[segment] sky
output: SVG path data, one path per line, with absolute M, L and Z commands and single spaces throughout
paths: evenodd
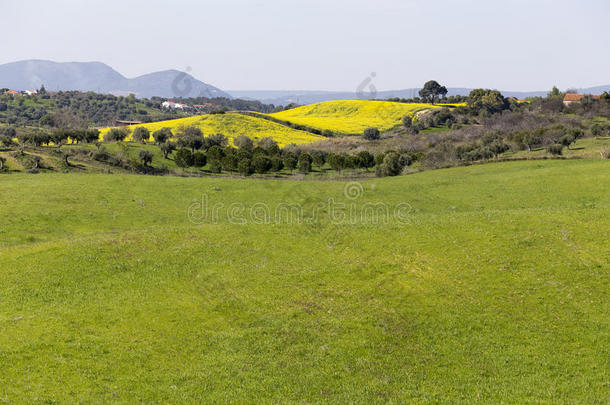
M 357 0 L 164 0 L 0 0 L 0 16 L 2 35 L 0 43 L 0 64 L 25 59 L 46 59 L 60 62 L 77 61 L 98 61 L 106 63 L 127 77 L 168 69 L 187 70 L 200 80 L 226 90 L 316 90 L 353 91 L 374 72 L 374 86 L 379 90 L 394 90 L 421 86 L 427 80 L 434 79 L 449 87 L 482 87 L 517 91 L 550 89 L 554 84 L 563 89 L 610 84 L 610 55 L 608 51 L 610 0 Z

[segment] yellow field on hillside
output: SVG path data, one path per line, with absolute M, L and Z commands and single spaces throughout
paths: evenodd
M 376 127 L 383 131 L 391 128 L 400 123 L 402 118 L 406 115 L 411 115 L 419 111 L 432 108 L 439 108 L 439 105 L 435 105 L 419 103 L 403 103 L 384 101 L 346 100 L 342 101 L 329 101 L 295 108 L 270 115 L 275 118 L 303 125 L 322 130 L 328 130 L 348 134 L 361 134 L 367 127 Z
M 297 144 L 310 143 L 324 138 L 307 132 L 293 129 L 270 121 L 265 119 L 248 116 L 242 114 L 229 112 L 225 114 L 219 114 L 203 115 L 158 122 L 130 126 L 131 131 L 138 126 L 146 127 L 151 133 L 164 127 L 170 127 L 174 133 L 181 126 L 196 126 L 200 128 L 205 136 L 221 133 L 231 140 L 239 135 L 244 134 L 255 140 L 265 137 L 272 137 L 281 146 L 293 143 Z M 101 140 L 109 129 L 101 129 Z

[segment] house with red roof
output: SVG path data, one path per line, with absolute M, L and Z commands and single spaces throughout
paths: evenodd
M 573 103 L 579 102 L 587 95 L 583 94 L 579 94 L 569 93 L 564 96 L 563 105 L 568 106 Z M 595 99 L 600 99 L 600 95 L 593 95 L 591 96 Z

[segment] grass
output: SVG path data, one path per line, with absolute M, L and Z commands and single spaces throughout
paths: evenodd
M 299 144 L 312 142 L 324 138 L 304 131 L 297 130 L 263 119 L 230 112 L 225 114 L 210 114 L 144 124 L 129 127 L 132 129 L 138 126 L 142 126 L 148 128 L 151 133 L 164 127 L 170 127 L 174 133 L 181 126 L 198 126 L 206 136 L 218 133 L 222 133 L 230 140 L 244 133 L 255 140 L 265 137 L 271 137 L 278 142 L 281 147 L 291 143 Z M 110 129 L 103 129 L 101 135 L 102 140 L 104 133 Z
M 284 120 L 322 130 L 329 130 L 340 133 L 361 135 L 367 127 L 376 127 L 383 131 L 391 128 L 400 123 L 402 118 L 406 115 L 411 115 L 419 111 L 438 107 L 427 104 L 402 103 L 383 101 L 345 100 L 343 101 L 332 101 L 303 106 L 269 115 L 275 118 Z
M 608 399 L 610 255 L 607 239 L 610 177 L 610 161 L 572 160 L 564 161 L 520 161 L 432 171 L 404 177 L 362 181 L 363 195 L 352 201 L 344 196 L 344 182 L 304 182 L 82 174 L 18 174 L 0 177 L 0 386 L 0 400 L 10 403 L 81 402 L 85 403 L 360 402 L 606 403 Z M 217 223 L 192 224 L 185 214 L 205 193 L 212 204 L 242 204 L 246 210 L 259 202 L 274 207 L 283 202 L 299 204 L 308 209 L 329 199 L 362 208 L 365 203 L 383 202 L 392 208 L 403 202 L 411 205 L 407 223 L 332 223 L 324 216 L 307 224 L 237 224 L 221 212 Z

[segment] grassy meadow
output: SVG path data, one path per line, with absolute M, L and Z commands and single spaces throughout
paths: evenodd
M 10 403 L 367 403 L 371 402 L 516 403 L 607 403 L 610 337 L 609 294 L 610 160 L 518 161 L 430 171 L 408 176 L 365 180 L 360 183 L 86 174 L 15 174 L 0 177 L 0 402 Z M 408 203 L 407 215 L 375 224 L 368 221 L 330 221 L 328 199 L 359 211 L 378 202 L 392 209 Z M 286 202 L 302 206 L 306 222 L 260 221 L 247 214 L 253 207 L 276 207 Z M 218 207 L 216 220 L 195 215 L 204 200 Z M 245 225 L 227 212 L 233 203 L 242 208 Z
M 400 124 L 402 118 L 406 115 L 411 115 L 417 112 L 437 107 L 430 104 L 416 103 L 403 103 L 384 101 L 349 100 L 331 101 L 308 105 L 271 114 L 272 117 L 322 130 L 329 130 L 340 133 L 361 135 L 364 130 L 369 127 L 375 127 L 383 131 Z

